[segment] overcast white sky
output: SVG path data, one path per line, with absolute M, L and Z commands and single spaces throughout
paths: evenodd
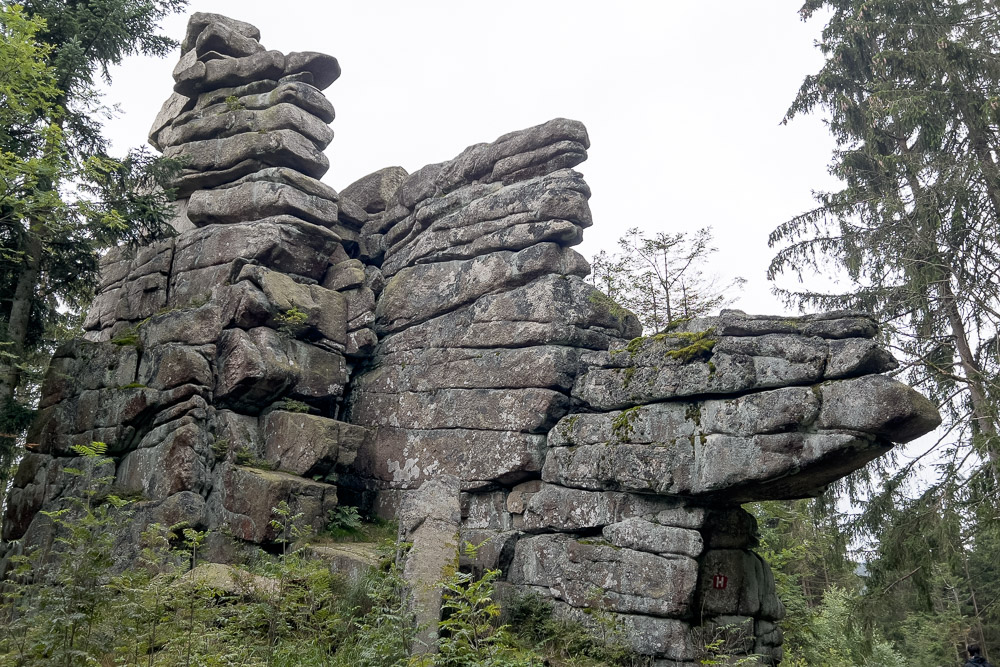
M 781 222 L 812 206 L 811 190 L 832 187 L 826 167 L 833 144 L 819 118 L 799 118 L 787 127 L 778 125 L 805 75 L 817 71 L 823 59 L 814 45 L 823 21 L 802 22 L 797 15 L 802 0 L 628 1 L 505 0 L 501 2 L 445 0 L 349 0 L 342 2 L 291 0 L 192 0 L 189 10 L 221 13 L 258 25 L 267 49 L 323 51 L 339 58 L 344 75 L 326 91 L 337 110 L 334 141 L 327 150 L 332 166 L 324 181 L 338 189 L 383 166 L 400 165 L 411 172 L 426 164 L 451 158 L 467 146 L 560 116 L 584 121 L 591 136 L 590 158 L 578 168 L 591 186 L 595 223 L 579 250 L 588 258 L 602 248 L 611 249 L 625 229 L 636 226 L 648 231 L 682 231 L 713 225 L 719 250 L 710 267 L 723 278 L 742 274 L 749 282 L 737 306 L 750 312 L 779 313 L 784 309 L 770 294 L 764 272 L 773 253 L 766 244 L 768 233 Z M 107 102 L 120 104 L 123 114 L 107 126 L 118 153 L 142 143 L 162 101 L 170 95 L 176 54 L 164 60 L 134 58 L 115 71 Z M 187 15 L 166 20 L 164 31 L 180 40 Z

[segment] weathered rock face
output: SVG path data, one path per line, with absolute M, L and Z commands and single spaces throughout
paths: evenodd
M 481 545 L 462 566 L 502 568 L 508 585 L 549 598 L 558 612 L 588 623 L 595 608 L 621 623 L 636 650 L 671 665 L 695 664 L 695 629 L 736 624 L 746 631 L 743 651 L 776 663 L 781 657 L 780 605 L 768 566 L 753 552 L 755 523 L 739 504 L 753 500 L 807 497 L 891 448 L 933 429 L 940 420 L 931 402 L 886 375 L 896 363 L 874 340 L 876 324 L 863 313 L 835 313 L 794 318 L 749 316 L 733 310 L 642 339 L 637 319 L 583 280 L 590 266 L 573 248 L 591 222 L 586 182 L 573 168 L 585 159 L 589 141 L 583 124 L 561 118 L 470 147 L 452 160 L 408 173 L 397 166 L 380 170 L 337 192 L 321 182 L 334 111 L 321 91 L 340 75 L 336 60 L 321 54 L 266 51 L 255 27 L 210 13 L 192 16 L 171 95 L 151 128 L 150 143 L 188 165 L 178 178 L 177 236 L 130 254 L 113 252 L 104 262 L 101 290 L 87 316 L 85 338 L 60 347 L 46 378 L 37 422 L 7 503 L 2 537 L 36 544 L 49 538 L 42 511 L 80 492 L 74 445 L 105 441 L 113 461 L 92 476 L 112 475 L 119 491 L 142 497 L 122 532 L 123 558 L 130 558 L 143 524 L 183 522 L 245 543 L 265 546 L 277 539 L 270 509 L 283 501 L 318 529 L 339 500 L 401 520 L 402 535 L 420 545 L 406 573 L 417 582 L 436 578 L 459 540 Z M 434 581 L 425 582 L 417 607 L 435 616 Z M 221 546 L 208 557 L 225 560 Z

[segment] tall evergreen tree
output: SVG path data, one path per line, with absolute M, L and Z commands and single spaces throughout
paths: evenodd
M 781 246 L 769 269 L 771 279 L 786 271 L 801 274 L 831 260 L 853 280 L 848 293 L 783 292 L 789 301 L 803 306 L 862 308 L 880 316 L 894 345 L 908 363 L 912 379 L 936 398 L 951 418 L 951 442 L 970 444 L 988 461 L 1000 457 L 996 403 L 1000 365 L 997 329 L 1000 315 L 1000 239 L 995 232 L 1000 221 L 1000 169 L 996 163 L 1000 140 L 996 131 L 1000 115 L 999 3 L 985 0 L 809 0 L 801 11 L 807 19 L 823 7 L 833 11 L 820 45 L 828 60 L 818 74 L 806 78 L 785 119 L 821 108 L 830 115 L 829 125 L 838 145 L 829 170 L 844 182 L 843 190 L 818 194 L 818 207 L 783 224 L 771 234 L 771 246 Z
M 100 249 L 163 234 L 167 217 L 165 194 L 151 187 L 163 170 L 144 152 L 133 152 L 123 160 L 110 159 L 102 132 L 100 94 L 96 86 L 98 74 L 110 83 L 109 68 L 132 54 L 165 55 L 176 43 L 155 33 L 160 19 L 183 8 L 187 0 L 28 0 L 22 5 L 4 4 L 0 9 L 0 95 L 4 100 L 0 130 L 0 387 L 0 490 L 4 485 L 16 438 L 30 415 L 30 404 L 20 395 L 27 358 L 44 340 L 45 328 L 60 320 L 60 306 L 79 310 L 91 296 L 97 273 L 97 259 Z
M 872 553 L 869 601 L 876 592 L 884 598 L 881 610 L 893 609 L 894 595 L 906 593 L 908 601 L 940 615 L 947 611 L 934 591 L 949 585 L 958 598 L 951 608 L 972 625 L 976 583 L 964 575 L 968 548 L 996 522 L 975 508 L 994 504 L 1000 461 L 998 409 L 1000 370 L 1000 165 L 1000 3 L 993 0 L 807 0 L 800 13 L 805 19 L 825 11 L 829 16 L 819 46 L 827 59 L 818 74 L 807 77 L 784 119 L 819 110 L 828 114 L 828 126 L 837 143 L 829 171 L 843 183 L 841 189 L 817 194 L 817 207 L 777 227 L 769 243 L 779 249 L 769 268 L 770 278 L 836 269 L 852 281 L 847 292 L 781 291 L 789 303 L 809 308 L 858 308 L 876 314 L 910 381 L 936 399 L 946 419 L 940 438 L 926 455 L 940 475 L 916 500 L 907 481 L 919 458 L 892 469 L 890 478 L 880 481 L 858 524 L 878 546 Z

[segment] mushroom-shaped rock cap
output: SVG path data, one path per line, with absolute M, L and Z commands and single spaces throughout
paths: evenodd
M 217 24 L 242 36 L 254 40 L 260 40 L 260 30 L 251 24 L 236 20 L 220 14 L 196 12 L 189 18 L 186 35 L 181 43 L 181 53 L 186 52 L 195 47 L 198 37 L 209 25 Z

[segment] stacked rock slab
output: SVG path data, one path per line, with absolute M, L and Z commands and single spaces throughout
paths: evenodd
M 605 296 L 582 280 L 590 270 L 587 261 L 570 247 L 581 241 L 583 229 L 592 224 L 586 183 L 571 167 L 584 160 L 589 143 L 585 128 L 578 122 L 559 119 L 470 148 L 450 162 L 428 166 L 403 180 L 385 209 L 362 229 L 367 248 L 379 248 L 385 284 L 377 301 L 375 326 L 379 339 L 368 369 L 353 380 L 349 414 L 351 422 L 378 428 L 371 447 L 360 452 L 354 475 L 392 511 L 400 490 L 413 489 L 437 475 L 453 475 L 461 481 L 467 539 L 493 539 L 486 551 L 500 550 L 514 529 L 503 507 L 506 490 L 521 481 L 539 478 L 546 453 L 546 433 L 571 407 L 570 395 L 582 355 L 639 333 L 635 316 L 612 306 Z M 346 194 L 380 191 L 371 185 L 344 189 Z
M 542 595 L 565 617 L 620 624 L 634 649 L 664 667 L 696 664 L 698 645 L 723 638 L 731 654 L 758 654 L 766 664 L 780 661 L 782 611 L 768 567 L 755 553 L 755 520 L 739 506 L 747 501 L 808 497 L 889 449 L 935 428 L 940 419 L 928 400 L 886 375 L 896 364 L 874 341 L 875 323 L 864 314 L 843 312 L 794 318 L 749 316 L 734 310 L 644 338 L 635 317 L 583 280 L 590 266 L 573 248 L 591 222 L 588 185 L 574 168 L 585 160 L 589 141 L 583 124 L 558 119 L 467 148 L 457 158 L 409 173 L 397 166 L 380 170 L 337 192 L 321 182 L 334 110 L 321 91 L 340 75 L 335 59 L 319 54 L 266 51 L 255 27 L 213 14 L 194 14 L 185 37 L 173 91 L 149 133 L 151 144 L 185 164 L 177 179 L 176 236 L 131 253 L 113 252 L 104 261 L 99 293 L 86 318 L 85 336 L 58 349 L 44 383 L 39 415 L 7 501 L 2 537 L 30 547 L 53 537 L 44 513 L 81 494 L 85 480 L 111 476 L 117 493 L 139 497 L 122 526 L 117 553 L 125 565 L 136 555 L 144 525 L 182 523 L 211 532 L 209 559 L 226 560 L 231 540 L 266 547 L 277 539 L 270 510 L 283 501 L 318 529 L 339 499 L 401 520 L 402 532 L 423 558 L 407 566 L 416 579 L 437 577 L 457 526 L 459 540 L 480 545 L 464 566 L 502 569 L 506 588 Z M 73 448 L 96 441 L 106 443 L 110 462 L 81 459 Z M 421 590 L 423 610 L 436 610 L 432 580 Z
M 115 251 L 104 261 L 99 294 L 86 318 L 84 339 L 60 347 L 44 382 L 40 415 L 29 436 L 30 448 L 19 470 L 6 509 L 3 537 L 37 544 L 47 538 L 47 521 L 37 511 L 56 506 L 75 490 L 65 468 L 79 465 L 73 445 L 106 442 L 115 492 L 141 498 L 133 507 L 132 528 L 121 535 L 119 553 L 125 561 L 134 553 L 142 526 L 154 522 L 170 525 L 181 523 L 263 545 L 277 539 L 271 509 L 284 501 L 316 529 L 325 526 L 328 511 L 337 505 L 336 471 L 350 463 L 368 433 L 363 429 L 337 420 L 353 362 L 375 337 L 365 325 L 373 320 L 373 300 L 363 298 L 365 274 L 353 275 L 361 221 L 341 214 L 337 192 L 318 180 L 329 166 L 323 151 L 332 138 L 333 108 L 321 92 L 341 73 L 335 58 L 317 53 L 281 53 L 264 49 L 255 27 L 217 15 L 196 13 L 191 19 L 174 76 L 176 88 L 151 129 L 150 142 L 185 165 L 177 179 L 176 236 L 130 254 Z

